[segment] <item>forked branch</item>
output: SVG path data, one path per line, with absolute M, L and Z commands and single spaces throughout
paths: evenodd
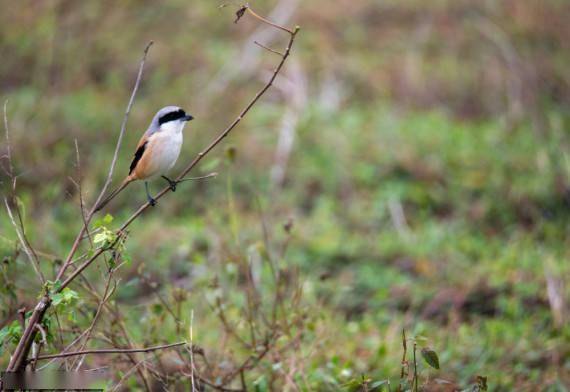
M 98 205 L 111 182 L 125 131 L 128 117 L 131 109 L 140 83 L 147 54 L 152 42 L 147 45 L 142 57 L 136 81 L 125 113 L 114 154 L 106 180 L 97 199 L 88 213 L 66 259 L 56 276 L 56 281 L 61 281 L 59 288 L 56 292 L 61 291 L 105 252 L 114 248 L 125 235 L 125 229 L 135 220 L 151 205 L 147 202 L 140 206 L 133 215 L 126 220 L 116 232 L 116 241 L 109 245 L 98 249 L 84 262 L 65 278 L 65 273 L 72 262 L 81 242 L 85 238 L 85 234 Z M 231 132 L 272 85 L 290 54 L 293 43 L 300 28 L 297 26 L 291 29 L 278 25 L 262 17 L 253 11 L 247 5 L 238 9 L 236 23 L 246 13 L 252 16 L 261 22 L 287 33 L 289 37 L 286 49 L 282 52 L 266 49 L 279 55 L 281 59 L 269 79 L 248 103 L 235 119 L 205 148 L 189 163 L 176 179 L 177 182 L 188 180 L 188 175 L 196 165 L 222 141 Z M 23 370 L 28 362 L 27 357 L 37 330 L 35 325 L 41 323 L 47 310 L 51 304 L 50 294 L 46 292 L 38 303 L 29 319 L 28 323 L 16 348 L 12 355 L 7 371 L 12 372 Z M 90 350 L 68 353 L 38 356 L 37 360 L 77 355 L 110 353 L 110 350 Z M 157 200 L 172 190 L 169 186 L 161 190 L 155 198 Z M 230 390 L 220 385 L 214 385 L 214 388 L 222 390 Z M 159 348 L 166 348 L 164 345 Z M 177 343 L 181 345 L 186 343 Z

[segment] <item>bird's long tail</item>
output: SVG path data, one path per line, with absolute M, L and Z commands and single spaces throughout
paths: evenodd
M 124 181 L 103 200 L 99 203 L 95 209 L 95 213 L 99 211 L 103 208 L 115 197 L 131 182 L 135 180 L 129 176 L 127 177 L 126 177 Z

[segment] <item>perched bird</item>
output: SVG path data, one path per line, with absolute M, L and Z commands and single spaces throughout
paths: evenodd
M 176 190 L 176 182 L 167 177 L 166 173 L 174 166 L 180 153 L 183 140 L 182 130 L 187 122 L 194 118 L 177 106 L 166 106 L 158 111 L 153 118 L 148 128 L 139 141 L 129 170 L 129 174 L 124 180 L 119 187 L 97 206 L 96 211 L 102 209 L 107 203 L 130 183 L 136 180 L 143 180 L 145 184 L 146 195 L 149 203 L 153 206 L 157 203 L 150 194 L 147 180 L 160 176 L 168 182 L 173 192 Z

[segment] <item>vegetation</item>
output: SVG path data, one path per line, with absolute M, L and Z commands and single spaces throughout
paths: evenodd
M 109 348 L 130 349 L 189 343 L 146 353 L 98 354 L 37 361 L 36 368 L 64 369 L 109 367 L 111 388 L 186 390 L 209 382 L 209 389 L 286 390 L 567 391 L 570 384 L 569 267 L 570 168 L 566 154 L 570 145 L 569 4 L 559 0 L 455 1 L 277 1 L 250 5 L 261 15 L 285 26 L 303 26 L 290 56 L 276 82 L 233 132 L 195 168 L 193 177 L 218 172 L 217 177 L 182 183 L 130 225 L 115 252 L 107 252 L 65 290 L 53 279 L 82 225 L 79 193 L 90 208 L 104 182 L 144 47 L 153 39 L 119 158 L 113 186 L 126 174 L 134 146 L 156 109 L 172 103 L 183 107 L 196 118 L 187 126 L 177 174 L 226 127 L 269 78 L 280 57 L 254 44 L 254 40 L 278 51 L 286 46 L 288 35 L 247 16 L 232 24 L 238 4 L 221 7 L 213 1 L 125 2 L 111 6 L 102 2 L 28 1 L 0 5 L 0 94 L 6 105 L 14 170 L 17 175 L 17 198 L 11 198 L 6 144 L 1 145 L 3 210 L 0 216 L 1 293 L 0 298 L 0 368 L 5 368 L 22 333 L 22 319 L 28 318 L 42 293 L 52 293 L 52 305 L 35 340 L 43 355 L 59 353 L 86 330 L 72 351 Z M 145 200 L 143 184 L 133 183 L 97 215 L 91 227 L 95 247 L 116 242 L 115 231 Z M 4 196 L 14 212 L 19 209 L 26 236 L 36 252 L 46 284 L 39 282 L 4 205 Z M 165 184 L 157 179 L 150 187 L 157 193 Z

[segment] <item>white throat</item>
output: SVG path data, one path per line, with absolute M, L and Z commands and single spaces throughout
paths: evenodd
M 186 123 L 185 121 L 175 120 L 177 121 L 170 121 L 161 125 L 160 128 L 160 132 L 163 132 L 175 134 L 181 133 Z

